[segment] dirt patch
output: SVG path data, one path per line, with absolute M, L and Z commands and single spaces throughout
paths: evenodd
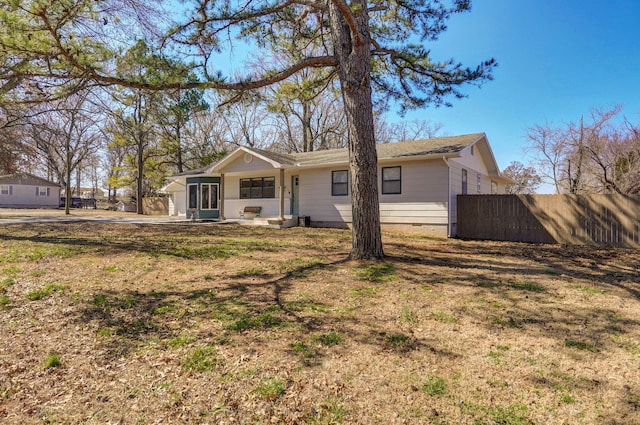
M 274 230 L 210 224 L 159 225 L 83 223 L 4 224 L 0 230 L 0 422 L 8 424 L 72 423 L 83 424 L 205 423 L 218 424 L 273 423 L 296 424 L 623 424 L 640 423 L 640 259 L 636 250 L 445 240 L 385 232 L 386 262 L 345 262 L 351 240 L 349 231 L 305 228 Z

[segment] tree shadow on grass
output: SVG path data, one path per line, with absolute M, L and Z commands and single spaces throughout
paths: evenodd
M 156 344 L 165 348 L 174 340 L 188 334 L 195 337 L 194 341 L 223 344 L 233 341 L 243 346 L 261 343 L 261 337 L 265 332 L 291 340 L 291 347 L 297 342 L 314 345 L 312 360 L 290 348 L 283 353 L 300 358 L 308 367 L 319 364 L 328 351 L 341 348 L 328 348 L 314 340 L 315 336 L 338 331 L 346 340 L 377 347 L 381 351 L 393 352 L 399 355 L 424 350 L 443 356 L 456 356 L 451 352 L 438 348 L 436 343 L 393 328 L 380 327 L 361 327 L 357 317 L 345 318 L 332 311 L 332 306 L 312 298 L 288 300 L 299 280 L 318 271 L 332 270 L 344 264 L 345 260 L 330 262 L 314 262 L 289 268 L 287 272 L 259 281 L 248 282 L 238 279 L 220 282 L 207 288 L 188 291 L 154 291 L 150 292 L 99 290 L 88 295 L 71 317 L 75 323 L 91 323 L 96 329 L 106 360 L 125 356 L 147 344 Z
M 640 262 L 637 256 L 638 251 L 633 249 L 584 246 L 543 245 L 539 244 L 459 241 L 449 241 L 441 245 L 430 245 L 425 249 L 419 249 L 414 245 L 399 241 L 386 244 L 394 253 L 398 252 L 402 255 L 391 255 L 388 259 L 401 264 L 420 264 L 437 267 L 457 268 L 463 276 L 468 270 L 483 271 L 489 276 L 496 273 L 526 276 L 554 275 L 563 276 L 589 281 L 593 284 L 622 289 L 640 301 Z M 482 259 L 490 256 L 491 260 Z M 495 260 L 503 257 L 503 261 Z
M 273 237 L 273 230 L 238 226 L 232 228 L 221 226 L 207 226 L 199 227 L 196 233 L 193 227 L 185 227 L 180 225 L 128 224 L 118 224 L 119 228 L 129 229 L 129 234 L 120 232 L 114 237 L 110 237 L 113 225 L 92 222 L 90 227 L 76 223 L 46 223 L 48 224 L 10 225 L 11 231 L 0 235 L 0 240 L 80 248 L 86 252 L 94 252 L 112 255 L 131 253 L 144 254 L 155 257 L 173 257 L 189 259 L 214 258 L 228 258 L 239 254 L 258 251 L 276 251 L 283 242 Z
M 633 267 L 635 251 L 627 249 L 607 249 L 588 247 L 573 247 L 508 243 L 486 245 L 480 242 L 453 242 L 454 246 L 431 247 L 421 250 L 404 243 L 391 243 L 395 252 L 407 252 L 407 256 L 390 256 L 388 261 L 411 282 L 417 285 L 425 285 L 467 288 L 468 302 L 460 302 L 454 314 L 481 325 L 489 332 L 511 329 L 535 338 L 553 339 L 560 346 L 593 352 L 610 349 L 617 345 L 613 340 L 638 328 L 640 321 L 619 315 L 614 307 L 609 308 L 598 302 L 591 305 L 587 299 L 580 306 L 564 305 L 558 290 L 583 292 L 585 297 L 609 294 L 621 297 L 620 292 L 633 296 L 623 302 L 639 303 L 640 299 L 640 277 Z M 486 307 L 493 304 L 499 306 L 494 311 Z M 421 267 L 425 273 L 415 273 Z M 447 269 L 442 275 L 436 271 Z M 490 255 L 491 261 L 483 260 Z M 546 282 L 543 286 L 538 281 Z

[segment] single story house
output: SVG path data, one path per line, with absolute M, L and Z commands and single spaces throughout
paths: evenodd
M 305 217 L 313 227 L 344 227 L 350 225 L 352 217 L 347 148 L 299 153 L 281 154 L 248 147 L 239 147 L 211 166 L 173 176 L 164 190 L 171 195 L 169 210 L 170 215 L 202 219 L 244 219 L 248 206 L 251 210 L 258 209 L 260 217 L 284 220 Z M 505 186 L 512 181 L 501 176 L 487 137 L 484 133 L 466 135 L 400 142 L 377 145 L 380 212 L 381 225 L 385 228 L 416 231 L 443 236 L 456 236 L 456 195 L 461 194 L 505 193 Z
M 60 185 L 50 181 L 33 175 L 28 173 L 18 173 L 14 174 L 0 176 L 0 207 L 11 208 L 58 208 L 60 199 Z

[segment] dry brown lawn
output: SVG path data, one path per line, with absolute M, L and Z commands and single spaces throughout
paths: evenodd
M 275 230 L 212 224 L 172 224 L 168 225 L 85 223 L 5 224 L 0 219 L 0 424 L 503 424 L 640 424 L 640 259 L 637 251 L 629 250 L 435 239 L 403 234 L 384 233 L 386 262 L 344 262 L 350 247 L 350 231 L 302 228 Z

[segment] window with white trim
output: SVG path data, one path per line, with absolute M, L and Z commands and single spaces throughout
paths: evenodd
M 491 193 L 494 194 L 498 194 L 498 183 L 494 181 L 491 181 Z
M 198 185 L 196 184 L 189 184 L 188 187 L 188 208 L 194 210 L 192 209 L 197 209 L 198 201 Z
M 331 196 L 348 196 L 348 170 L 338 170 L 336 171 L 332 171 L 332 183 Z
M 214 210 L 218 209 L 218 184 L 214 184 L 203 183 L 201 186 L 201 210 Z
M 37 187 L 36 190 L 36 196 L 39 196 L 44 197 L 49 196 L 49 193 L 50 189 L 46 187 Z
M 0 195 L 11 195 L 12 193 L 12 187 L 8 185 L 1 185 L 0 188 Z
M 401 194 L 401 166 L 396 166 L 392 167 L 382 167 L 382 194 Z
M 481 192 L 481 175 L 479 174 L 477 174 L 477 193 L 480 194 Z

